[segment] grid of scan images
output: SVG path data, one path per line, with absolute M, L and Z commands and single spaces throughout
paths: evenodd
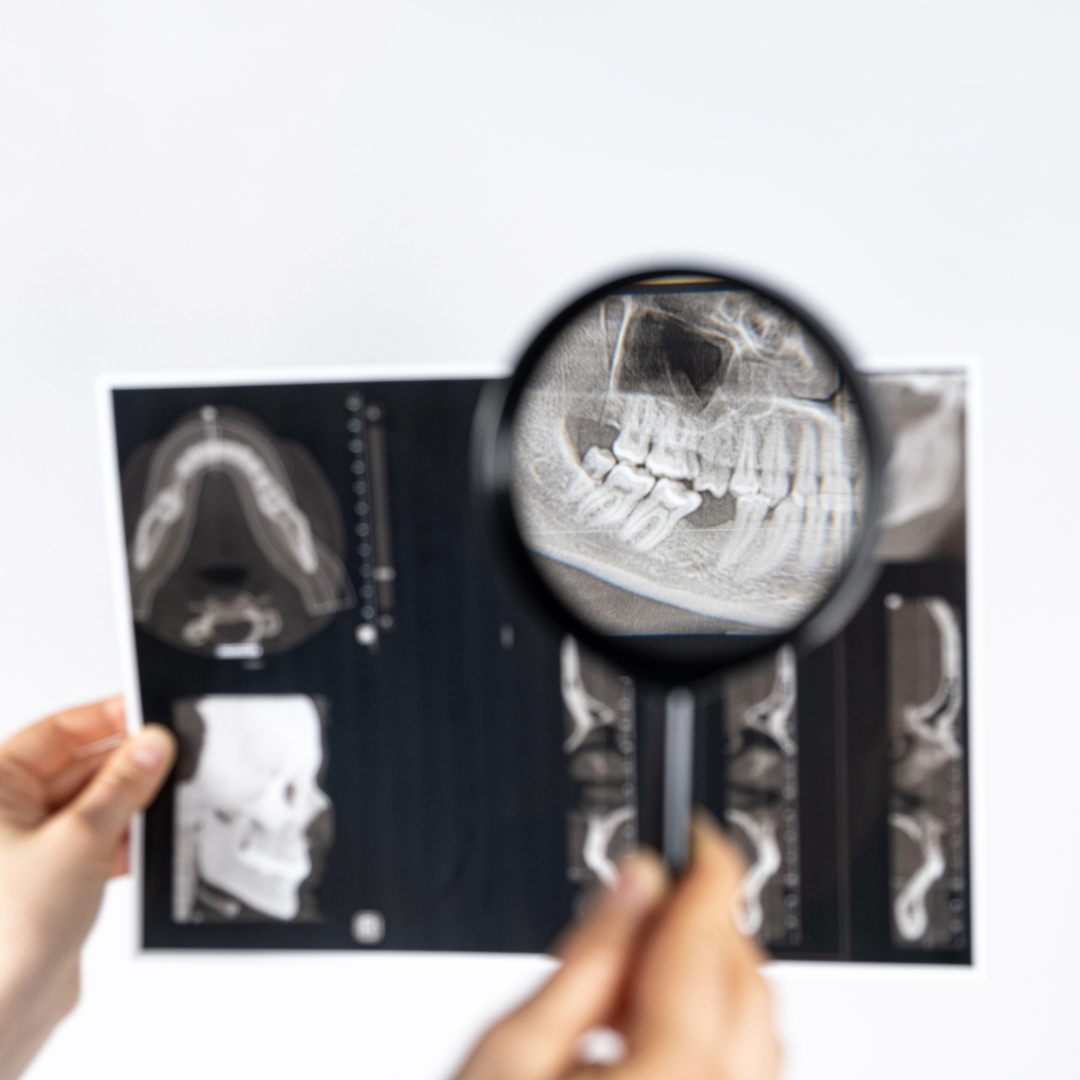
M 656 801 L 650 760 L 661 694 L 582 649 L 532 609 L 498 559 L 469 487 L 470 432 L 482 384 L 477 379 L 115 389 L 113 400 L 136 656 L 145 718 L 170 725 L 182 744 L 177 770 L 147 815 L 142 866 L 142 938 L 145 948 L 370 949 L 536 952 L 547 948 L 591 891 L 614 881 L 618 860 L 644 837 Z M 748 860 L 738 908 L 740 929 L 782 959 L 965 964 L 972 960 L 966 671 L 965 374 L 908 370 L 870 376 L 892 439 L 879 583 L 847 630 L 807 658 L 785 650 L 734 673 L 699 708 L 695 782 L 697 798 L 722 821 Z

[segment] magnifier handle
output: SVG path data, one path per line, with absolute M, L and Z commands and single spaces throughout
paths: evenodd
M 662 808 L 662 854 L 673 874 L 679 875 L 686 869 L 690 854 L 690 833 L 692 801 L 695 700 L 691 690 L 681 687 L 668 691 L 665 700 L 663 795 Z

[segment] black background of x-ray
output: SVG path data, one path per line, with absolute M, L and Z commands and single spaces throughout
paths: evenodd
M 169 784 L 147 813 L 144 846 L 144 945 L 153 948 L 355 948 L 349 924 L 355 911 L 375 909 L 386 917 L 385 949 L 541 951 L 570 918 L 573 889 L 566 876 L 566 810 L 573 796 L 563 753 L 557 634 L 524 608 L 496 571 L 472 511 L 468 482 L 469 433 L 480 382 L 448 381 L 242 387 L 120 390 L 113 392 L 120 468 L 140 443 L 161 438 L 182 415 L 208 403 L 251 410 L 281 438 L 299 440 L 315 455 L 340 500 L 347 522 L 352 501 L 344 399 L 354 388 L 384 406 L 396 584 L 396 625 L 373 655 L 355 642 L 356 610 L 341 612 L 326 629 L 293 651 L 267 658 L 264 670 L 247 671 L 240 662 L 205 659 L 178 652 L 136 629 L 137 655 L 145 719 L 170 724 L 174 698 L 207 693 L 323 693 L 331 703 L 326 789 L 334 805 L 336 838 L 318 894 L 324 923 L 174 924 L 171 920 L 172 788 Z M 514 626 L 514 648 L 500 645 L 500 626 Z
M 468 485 L 468 440 L 480 382 L 450 381 L 123 390 L 113 392 L 120 468 L 139 444 L 161 438 L 182 415 L 210 403 L 253 411 L 280 437 L 302 441 L 323 467 L 349 522 L 351 498 L 344 399 L 354 389 L 385 407 L 397 603 L 395 630 L 383 636 L 378 656 L 355 644 L 356 611 L 346 611 L 305 645 L 267 660 L 263 671 L 180 653 L 136 629 L 136 646 L 145 718 L 171 725 L 171 701 L 189 694 L 299 692 L 326 695 L 331 704 L 326 789 L 334 804 L 336 839 L 318 895 L 324 923 L 174 924 L 171 920 L 172 783 L 148 811 L 144 836 L 144 946 L 151 948 L 355 948 L 349 921 L 356 910 L 381 910 L 388 930 L 380 948 L 469 951 L 537 951 L 546 948 L 571 915 L 574 890 L 566 875 L 566 815 L 574 797 L 562 745 L 557 634 L 504 577 L 475 515 Z M 887 566 L 874 592 L 843 634 L 799 662 L 800 818 L 802 946 L 774 951 L 780 958 L 953 963 L 970 963 L 970 952 L 895 950 L 891 944 L 888 872 L 888 751 L 884 595 L 943 595 L 965 613 L 963 562 Z M 719 696 L 700 705 L 695 789 L 699 801 L 722 819 L 724 804 L 724 722 Z M 638 730 L 641 834 L 651 835 L 663 696 L 659 689 L 639 682 Z M 500 627 L 514 625 L 514 649 L 501 648 Z

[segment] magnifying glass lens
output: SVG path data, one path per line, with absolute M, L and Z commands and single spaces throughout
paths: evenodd
M 624 278 L 588 293 L 555 317 L 528 348 L 508 386 L 494 426 L 486 470 L 507 551 L 536 598 L 565 629 L 628 670 L 665 685 L 661 833 L 656 839 L 671 867 L 681 869 L 688 859 L 695 711 L 693 685 L 742 659 L 789 641 L 806 649 L 837 633 L 872 584 L 872 536 L 880 505 L 880 442 L 871 404 L 849 359 L 816 320 L 775 291 L 727 276 L 666 271 Z
M 846 568 L 864 517 L 867 444 L 862 416 L 836 355 L 806 322 L 756 290 L 722 279 L 633 281 L 596 299 L 569 318 L 545 344 L 522 386 L 512 421 L 511 499 L 517 528 L 540 576 L 562 604 L 587 627 L 640 653 L 722 660 L 746 650 L 749 639 L 788 635 L 820 606 Z

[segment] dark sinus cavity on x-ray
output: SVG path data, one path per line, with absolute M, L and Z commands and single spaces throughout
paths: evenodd
M 514 502 L 523 536 L 555 590 L 587 621 L 621 632 L 706 633 L 728 630 L 776 631 L 797 624 L 831 587 L 860 521 L 859 487 L 863 469 L 861 425 L 837 365 L 802 325 L 753 291 L 713 288 L 636 293 L 607 297 L 572 320 L 549 347 L 522 395 L 515 421 Z
M 207 404 L 175 425 L 160 442 L 143 447 L 128 464 L 123 479 L 132 605 L 136 622 L 164 642 L 197 655 L 256 658 L 295 647 L 326 625 L 333 614 L 355 604 L 354 592 L 342 562 L 343 530 L 340 508 L 317 464 L 302 446 L 276 438 L 256 417 L 242 411 Z

